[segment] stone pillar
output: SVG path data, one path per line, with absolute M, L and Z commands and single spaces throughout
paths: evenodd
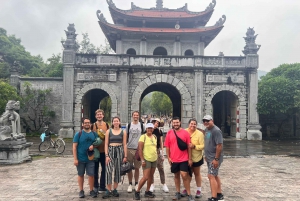
M 204 56 L 204 52 L 205 46 L 204 42 L 199 42 L 198 45 L 198 55 L 200 56 Z
M 174 47 L 173 50 L 174 48 L 173 55 L 177 56 L 181 56 L 182 55 L 181 50 L 181 42 L 178 40 L 177 39 L 174 43 Z
M 128 80 L 128 71 L 121 71 L 120 74 L 121 87 L 120 102 L 120 117 L 122 126 L 124 126 L 129 122 L 128 117 L 129 116 L 128 114 L 129 110 L 128 105 L 128 91 L 129 93 L 128 85 L 129 87 Z
M 73 101 L 74 103 L 74 69 L 76 58 L 76 52 L 79 46 L 76 42 L 76 36 L 75 31 L 74 24 L 69 24 L 68 29 L 69 30 L 64 32 L 66 32 L 67 40 L 61 42 L 64 48 L 63 55 L 63 62 L 64 66 L 63 73 L 63 84 L 62 107 L 62 115 L 61 128 L 59 132 L 59 135 L 64 138 L 73 138 L 74 132 L 74 125 L 73 120 L 74 106 Z
M 202 122 L 201 121 L 204 115 L 203 112 L 204 99 L 203 88 L 204 83 L 203 82 L 203 71 L 201 70 L 197 72 L 195 72 L 195 107 L 195 116 L 198 122 Z
M 142 39 L 140 42 L 140 55 L 147 55 L 148 54 L 147 49 L 147 41 Z
M 259 116 L 257 112 L 257 106 L 258 86 L 258 77 L 257 73 L 258 63 L 258 55 L 250 55 L 250 54 L 246 56 L 246 67 L 254 68 L 249 74 L 249 86 L 248 107 L 248 114 L 247 139 L 250 140 L 260 140 L 262 139 L 262 135 L 261 130 L 260 132 L 261 127 L 259 123 Z
M 122 40 L 117 40 L 116 43 L 116 54 L 124 54 L 123 49 L 123 44 Z

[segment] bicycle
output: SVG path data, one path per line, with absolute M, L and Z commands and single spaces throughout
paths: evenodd
M 45 131 L 41 136 L 42 141 L 39 146 L 39 150 L 40 152 L 44 152 L 50 148 L 54 148 L 58 154 L 62 154 L 64 152 L 65 148 L 65 143 L 63 139 L 62 138 L 58 138 L 54 141 L 51 137 L 51 135 L 59 136 L 57 135 L 59 134 L 55 134 L 49 130 L 49 133 L 47 128 Z M 45 134 L 43 139 L 42 139 L 42 135 L 44 134 Z

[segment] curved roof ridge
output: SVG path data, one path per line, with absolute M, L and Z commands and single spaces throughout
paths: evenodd
M 121 12 L 125 14 L 136 11 L 136 10 L 145 11 L 164 11 L 181 12 L 185 12 L 191 15 L 199 15 L 209 11 L 215 10 L 214 9 L 216 5 L 216 0 L 212 0 L 212 2 L 208 5 L 204 11 L 201 11 L 197 12 L 188 10 L 187 2 L 183 7 L 182 7 L 175 9 L 166 8 L 162 7 L 142 8 L 137 6 L 132 2 L 131 3 L 131 9 L 127 10 L 124 10 L 117 7 L 113 1 L 114 0 L 106 0 L 110 8 L 111 8 L 117 11 Z

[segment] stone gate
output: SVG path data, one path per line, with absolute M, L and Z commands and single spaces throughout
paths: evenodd
M 224 26 L 226 18 L 224 14 L 212 27 L 205 26 L 212 14 L 216 5 L 215 0 L 203 12 L 193 12 L 189 11 L 186 4 L 183 8 L 173 9 L 164 8 L 161 1 L 157 1 L 156 8 L 144 9 L 136 6 L 132 3 L 131 9 L 126 11 L 116 7 L 112 0 L 107 0 L 114 24 L 108 23 L 100 10 L 96 13 L 102 30 L 116 54 L 104 55 L 91 53 L 87 54 L 78 54 L 77 51 L 79 47 L 76 42 L 76 32 L 74 24 L 70 24 L 66 32 L 67 40 L 63 42 L 64 49 L 63 54 L 64 71 L 62 105 L 61 135 L 72 137 L 75 131 L 80 129 L 82 116 L 92 116 L 104 97 L 109 96 L 112 101 L 111 116 L 119 115 L 123 125 L 131 120 L 131 113 L 136 110 L 141 111 L 141 102 L 145 95 L 153 91 L 161 91 L 170 97 L 173 105 L 173 114 L 182 118 L 182 127 L 187 127 L 189 119 L 195 117 L 199 122 L 205 114 L 211 114 L 214 118 L 216 124 L 224 131 L 226 116 L 230 116 L 232 125 L 231 134 L 237 138 L 261 139 L 260 125 L 256 109 L 258 84 L 257 73 L 259 62 L 258 51 L 260 46 L 255 43 L 256 36 L 253 29 L 249 28 L 245 36 L 246 45 L 243 51 L 245 56 L 226 56 L 221 52 L 216 56 L 204 56 L 205 47 L 217 36 Z

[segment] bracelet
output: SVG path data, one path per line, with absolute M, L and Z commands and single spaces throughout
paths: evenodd
M 219 161 L 219 158 L 214 158 L 214 160 Z
M 107 154 L 104 156 L 108 157 L 110 155 Z
M 127 156 L 124 156 L 124 158 L 127 158 Z

